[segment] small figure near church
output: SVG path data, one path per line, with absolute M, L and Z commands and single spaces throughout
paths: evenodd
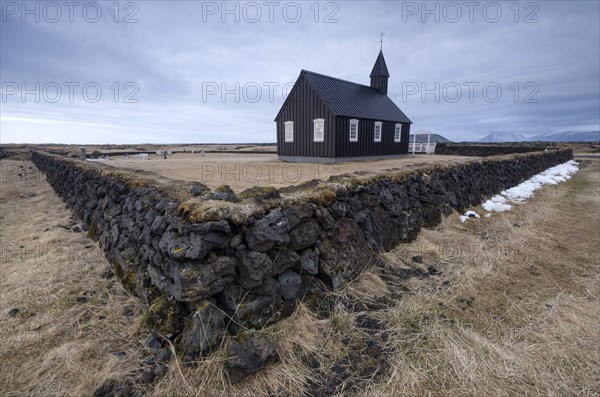
M 411 121 L 387 95 L 389 74 L 382 50 L 380 50 L 370 75 L 370 86 L 359 84 L 304 70 L 300 74 L 275 119 L 277 132 L 277 152 L 280 160 L 299 162 L 337 162 L 397 157 L 408 154 L 408 150 Z

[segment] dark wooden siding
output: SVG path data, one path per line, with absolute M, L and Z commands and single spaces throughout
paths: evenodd
M 395 122 L 386 121 L 382 121 L 382 136 L 381 142 L 374 142 L 374 134 L 375 122 L 380 120 L 359 119 L 358 130 L 358 142 L 350 142 L 349 137 L 349 121 L 353 118 L 349 117 L 336 117 L 336 129 L 337 133 L 336 140 L 337 144 L 336 153 L 336 157 L 352 157 L 375 156 L 380 156 L 402 154 L 408 154 L 408 142 L 410 131 L 410 124 L 403 124 L 401 132 L 401 142 L 394 142 Z
M 377 76 L 375 77 L 371 77 L 370 84 L 371 87 L 375 88 L 381 93 L 385 95 L 387 95 L 388 87 L 388 78 L 383 76 Z
M 277 138 L 277 149 L 278 155 L 289 156 L 335 157 L 335 117 L 330 109 L 307 81 L 305 77 L 301 76 L 290 93 L 276 120 Z M 313 119 L 324 118 L 324 142 L 313 142 Z M 285 142 L 285 129 L 283 124 L 287 121 L 294 121 L 294 142 Z
M 409 144 L 410 136 L 410 132 L 411 124 L 403 124 L 402 127 L 402 133 L 401 131 L 402 137 L 402 148 L 403 152 L 401 153 L 408 153 Z

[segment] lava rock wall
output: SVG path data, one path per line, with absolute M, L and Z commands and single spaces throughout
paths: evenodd
M 502 144 L 464 143 L 455 143 L 437 142 L 434 154 L 447 155 L 470 156 L 483 157 L 520 153 L 528 153 L 532 152 L 543 151 L 553 146 L 553 143 L 525 143 L 521 144 L 517 143 Z
M 305 201 L 281 199 L 268 209 L 237 220 L 222 219 L 193 223 L 178 211 L 180 204 L 156 187 L 115 177 L 97 165 L 41 152 L 32 152 L 32 160 L 55 190 L 82 221 L 82 227 L 91 239 L 98 241 L 116 274 L 127 288 L 147 302 L 149 326 L 175 342 L 185 360 L 194 360 L 218 347 L 226 332 L 236 334 L 245 329 L 259 329 L 291 314 L 300 293 L 308 282 L 323 282 L 333 289 L 340 289 L 372 262 L 378 252 L 389 251 L 399 244 L 413 240 L 422 227 L 433 227 L 454 210 L 460 212 L 550 167 L 572 159 L 572 150 L 549 151 L 493 158 L 447 167 L 438 166 L 403 174 L 384 174 L 368 179 L 331 180 L 319 186 L 311 199 Z M 220 202 L 222 206 L 234 206 L 238 203 Z

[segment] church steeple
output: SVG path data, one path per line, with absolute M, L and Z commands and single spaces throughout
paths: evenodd
M 387 95 L 388 82 L 389 74 L 382 51 L 381 49 L 380 51 L 370 75 L 370 86 L 376 89 L 381 93 Z

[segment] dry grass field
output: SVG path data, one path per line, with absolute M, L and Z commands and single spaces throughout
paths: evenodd
M 600 144 L 596 144 L 592 143 L 586 144 L 565 143 L 561 143 L 560 146 L 566 148 L 571 148 L 575 154 L 594 154 L 598 155 L 600 152 Z
M 27 161 L 1 160 L 0 217 L 1 254 L 0 263 L 0 396 L 91 396 L 96 388 L 106 379 L 124 379 L 140 370 L 138 363 L 145 354 L 137 342 L 146 330 L 136 325 L 142 309 L 138 298 L 129 296 L 117 280 L 103 278 L 103 274 L 109 266 L 97 245 L 88 239 L 84 233 L 76 233 L 70 229 L 77 226 L 64 204 L 33 165 Z
M 107 379 L 132 379 L 135 388 L 147 396 L 297 396 L 301 395 L 372 396 L 598 396 L 600 386 L 600 161 L 590 161 L 570 181 L 538 191 L 533 199 L 511 211 L 461 223 L 455 213 L 433 229 L 423 231 L 416 240 L 381 256 L 381 260 L 337 294 L 324 291 L 308 296 L 291 317 L 261 331 L 277 343 L 280 362 L 236 386 L 229 385 L 222 369 L 228 341 L 214 354 L 191 367 L 174 360 L 167 375 L 148 388 L 138 384 L 145 351 L 141 346 L 145 330 L 139 326 L 141 305 L 112 279 L 101 278 L 108 265 L 99 255 L 98 248 L 81 234 L 65 230 L 70 214 L 29 162 L 21 163 L 28 172 L 21 177 L 4 174 L 0 199 L 0 229 L 2 237 L 0 320 L 0 396 L 90 396 Z M 31 256 L 37 244 L 49 247 Z M 15 316 L 8 315 L 11 308 L 21 309 Z M 122 357 L 112 354 L 118 351 L 127 353 Z
M 295 185 L 315 179 L 324 180 L 332 176 L 350 173 L 358 173 L 367 175 L 386 170 L 406 170 L 437 163 L 459 163 L 474 159 L 477 157 L 446 156 L 442 155 L 409 155 L 403 158 L 333 164 L 311 163 L 288 163 L 277 160 L 277 156 L 273 154 L 254 154 L 206 153 L 203 158 L 199 153 L 179 153 L 168 156 L 166 160 L 156 155 L 151 155 L 149 160 L 141 160 L 134 157 L 116 156 L 104 162 L 108 165 L 135 170 L 139 169 L 153 172 L 172 179 L 194 181 L 201 182 L 212 188 L 227 184 L 237 193 L 254 186 L 271 186 L 277 188 Z

